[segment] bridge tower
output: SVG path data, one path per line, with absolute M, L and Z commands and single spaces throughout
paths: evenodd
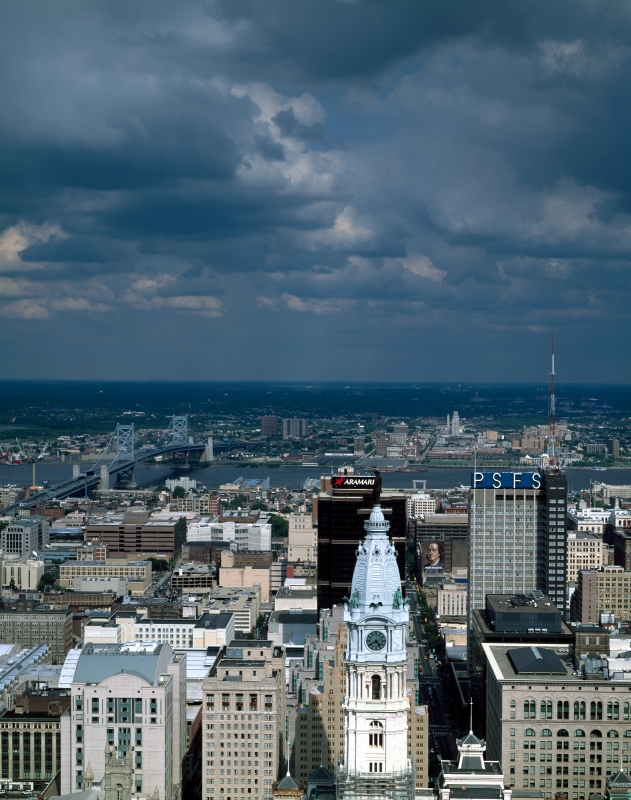
M 172 431 L 172 445 L 188 444 L 188 415 L 180 416 L 173 415 L 171 419 Z
M 133 463 L 135 455 L 135 435 L 134 424 L 126 425 L 122 425 L 118 423 L 116 429 L 116 456 L 110 466 L 115 465 L 120 461 L 122 467 L 125 462 L 132 462 L 132 466 L 124 469 L 117 473 L 115 488 L 126 488 L 133 489 L 137 487 L 134 478 L 134 468 Z

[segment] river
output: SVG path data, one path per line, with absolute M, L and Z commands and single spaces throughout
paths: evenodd
M 264 466 L 252 468 L 246 464 L 230 465 L 214 465 L 191 470 L 181 470 L 170 465 L 152 464 L 139 464 L 135 470 L 135 480 L 141 488 L 163 484 L 166 479 L 186 475 L 210 489 L 217 489 L 220 484 L 233 481 L 238 477 L 251 478 L 269 477 L 271 486 L 299 489 L 307 478 L 319 479 L 321 474 L 329 474 L 330 470 L 325 468 L 282 466 L 270 469 Z M 428 467 L 427 472 L 415 473 L 382 473 L 383 487 L 412 488 L 414 480 L 425 480 L 428 488 L 446 488 L 470 484 L 471 467 Z M 615 485 L 631 483 L 631 470 L 611 469 L 601 472 L 584 469 L 567 469 L 568 487 L 572 491 L 589 489 L 590 483 L 596 481 Z M 36 468 L 37 483 L 47 479 L 52 486 L 72 477 L 72 463 L 37 463 Z M 31 484 L 32 464 L 22 464 L 17 466 L 0 465 L 0 486 L 11 484 L 22 486 Z M 81 466 L 82 471 L 92 466 L 84 462 Z

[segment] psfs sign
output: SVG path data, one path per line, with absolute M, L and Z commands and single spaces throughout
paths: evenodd
M 542 474 L 538 472 L 473 472 L 471 475 L 471 488 L 508 489 L 515 489 L 519 488 L 528 489 L 540 489 L 542 482 Z

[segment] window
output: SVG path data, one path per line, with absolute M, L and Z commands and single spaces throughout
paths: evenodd
M 609 701 L 607 704 L 607 720 L 619 720 L 619 702 Z
M 624 720 L 628 720 L 631 719 L 630 710 L 631 710 L 630 705 L 630 703 L 626 702 L 625 701 L 623 708 L 623 716 Z
M 586 716 L 586 703 L 582 701 L 574 701 L 574 720 L 585 720 Z
M 577 737 L 585 737 L 585 733 L 583 730 L 579 729 L 578 729 L 574 732 L 574 736 Z
M 99 699 L 97 698 L 92 698 L 91 703 L 91 712 L 94 716 L 99 714 Z
M 535 718 L 536 710 L 536 704 L 534 700 L 524 700 L 524 719 Z
M 511 700 L 510 703 L 510 718 L 515 720 L 516 716 L 516 704 L 515 700 Z
M 369 733 L 369 746 L 383 748 L 383 725 L 377 721 L 373 721 L 370 725 L 370 729 L 376 729 Z
M 557 701 L 557 720 L 565 720 L 569 719 L 569 701 Z
M 209 711 L 214 711 L 215 705 L 215 699 L 214 694 L 210 694 L 206 696 L 206 710 Z
M 533 729 L 529 728 L 524 731 L 524 736 L 528 737 L 532 737 L 536 736 L 536 733 Z
M 235 698 L 235 703 L 237 712 L 238 711 L 243 711 L 244 701 L 244 695 L 242 694 L 237 694 Z
M 553 715 L 552 710 L 552 701 L 541 701 L 540 710 L 540 719 L 552 719 Z
M 272 695 L 265 695 L 265 710 L 268 711 L 272 711 L 273 705 L 273 699 Z
M 250 694 L 249 697 L 249 710 L 252 711 L 257 711 L 257 702 L 258 696 L 255 694 Z
M 542 738 L 543 737 L 550 737 L 553 735 L 552 734 L 551 730 L 547 729 L 543 729 L 540 734 Z
M 590 720 L 602 720 L 602 701 L 592 701 L 590 705 Z
M 371 685 L 372 691 L 371 693 L 372 699 L 377 700 L 381 699 L 381 679 L 379 675 L 373 675 L 371 679 Z
M 230 695 L 228 694 L 222 694 L 222 710 L 229 710 L 230 708 Z

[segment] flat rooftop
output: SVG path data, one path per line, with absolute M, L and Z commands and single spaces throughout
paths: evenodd
M 575 670 L 570 658 L 569 652 L 558 652 L 562 648 L 545 646 L 540 644 L 532 645 L 528 644 L 520 645 L 515 644 L 505 645 L 484 644 L 483 646 L 490 666 L 498 680 L 531 682 L 539 677 L 544 678 L 547 683 L 575 681 L 584 682 L 582 676 L 573 674 Z

